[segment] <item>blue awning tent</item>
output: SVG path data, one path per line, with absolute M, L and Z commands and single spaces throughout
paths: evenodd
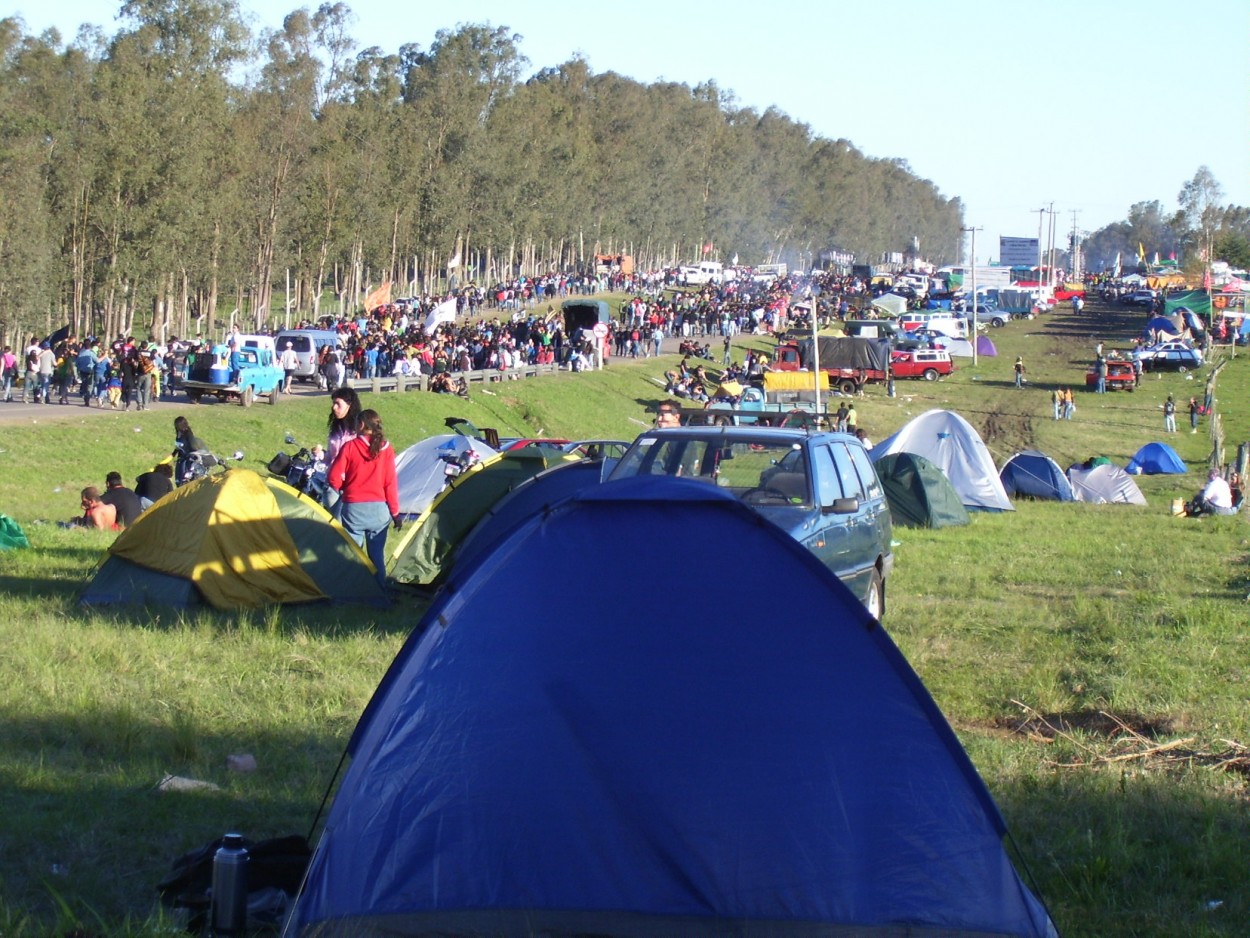
M 1036 450 L 1026 450 L 1014 454 L 1003 466 L 999 473 L 1004 489 L 1011 498 L 1021 496 L 1046 500 L 1075 501 L 1075 496 L 1070 481 L 1062 468 L 1051 458 Z
M 1183 474 L 1188 471 L 1187 466 L 1171 446 L 1161 442 L 1150 442 L 1141 447 L 1125 467 L 1126 472 L 1132 475 L 1144 474 L 1148 475 L 1159 474 Z
M 384 677 L 348 744 L 351 756 L 291 918 L 289 935 L 423 934 L 697 936 L 726 935 L 1043 936 L 1056 934 L 1045 910 L 1022 882 L 1003 847 L 1004 823 L 967 755 L 921 682 L 882 628 L 844 585 L 801 545 L 717 488 L 682 478 L 644 477 L 597 485 L 534 516 L 468 564 L 457 568 Z M 660 552 L 691 534 L 752 558 L 689 604 L 690 572 Z M 610 581 L 641 562 L 647 567 L 635 591 Z M 787 609 L 820 612 L 779 616 L 777 583 L 783 582 Z

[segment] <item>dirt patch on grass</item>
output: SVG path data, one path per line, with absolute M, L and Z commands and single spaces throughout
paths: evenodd
M 1042 714 L 1025 707 L 1020 717 L 1003 717 L 982 723 L 978 730 L 1007 737 L 1022 737 L 1040 744 L 1066 743 L 1065 756 L 1045 763 L 1057 769 L 1085 768 L 1130 763 L 1141 769 L 1162 771 L 1204 767 L 1250 777 L 1250 748 L 1230 739 L 1214 740 L 1220 748 L 1206 749 L 1196 748 L 1194 737 L 1175 738 L 1176 726 L 1173 719 L 1135 714 L 1115 714 L 1100 710 L 1083 710 Z
M 1171 719 L 1164 717 L 1149 717 L 1138 714 L 1122 714 L 1112 715 L 1104 711 L 1083 710 L 1044 714 L 1028 712 L 1018 717 L 1000 718 L 993 723 L 995 729 L 1048 741 L 1067 735 L 1113 739 L 1126 735 L 1133 735 L 1151 739 L 1163 738 L 1175 731 Z

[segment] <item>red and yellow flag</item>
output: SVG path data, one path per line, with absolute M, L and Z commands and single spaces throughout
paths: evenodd
M 380 306 L 387 305 L 391 302 L 391 295 L 392 285 L 390 281 L 386 281 L 367 295 L 364 302 L 364 307 L 367 312 L 371 312 Z

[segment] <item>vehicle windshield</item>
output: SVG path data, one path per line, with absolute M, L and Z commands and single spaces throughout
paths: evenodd
M 697 438 L 687 436 L 666 438 L 642 437 L 613 473 L 613 479 L 641 475 L 667 475 L 701 479 L 728 490 L 742 501 L 752 504 L 779 504 L 810 507 L 812 501 L 807 460 L 801 446 L 789 440 L 752 439 L 731 441 L 713 436 Z

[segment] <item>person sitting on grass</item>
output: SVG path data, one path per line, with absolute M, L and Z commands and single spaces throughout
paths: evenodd
M 81 491 L 81 504 L 83 511 L 83 515 L 71 522 L 73 526 L 98 530 L 118 530 L 116 508 L 101 501 L 101 491 L 96 486 L 88 486 Z
M 1208 480 L 1203 490 L 1188 504 L 1186 513 L 1190 516 L 1198 516 L 1206 514 L 1225 515 L 1235 514 L 1237 510 L 1234 506 L 1230 485 L 1223 477 L 1218 469 L 1211 469 L 1208 473 Z

